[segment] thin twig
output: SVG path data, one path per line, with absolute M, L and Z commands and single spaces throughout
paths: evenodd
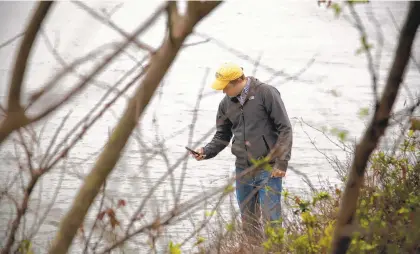
M 107 103 L 104 106 L 97 114 L 97 115 L 92 118 L 91 121 L 87 122 L 84 127 L 80 132 L 74 139 L 70 141 L 68 146 L 63 149 L 59 154 L 58 151 L 59 145 L 57 148 L 50 158 L 47 163 L 49 164 L 44 167 L 45 172 L 55 166 L 60 160 L 60 159 L 65 157 L 66 155 L 83 136 L 96 121 L 100 119 L 100 118 L 106 111 L 110 106 L 114 104 L 117 99 L 125 92 L 144 74 L 148 68 L 148 66 L 144 66 L 143 71 L 136 76 L 112 99 Z M 65 138 L 61 144 L 64 144 L 64 141 L 68 141 Z M 53 156 L 56 156 L 54 160 Z
M 6 241 L 5 247 L 2 250 L 2 254 L 9 254 L 12 247 L 14 243 L 17 230 L 18 230 L 20 223 L 22 219 L 25 215 L 27 210 L 30 196 L 36 184 L 38 179 L 38 175 L 34 175 L 31 179 L 28 185 L 25 189 L 24 197 L 22 202 L 18 208 L 16 217 L 13 222 L 12 225 L 9 235 Z
M 21 32 L 10 39 L 0 44 L 0 49 L 1 49 L 12 43 L 16 40 L 21 37 L 25 34 L 25 32 Z
M 395 17 L 390 9 L 387 6 L 387 10 L 390 16 L 392 21 L 393 21 L 394 26 L 398 33 L 399 36 L 401 33 L 401 28 L 399 28 L 399 27 L 395 18 Z M 412 54 L 410 54 L 410 58 L 411 60 L 415 65 L 419 72 L 420 72 L 420 63 L 416 60 Z
M 75 68 L 84 63 L 93 59 L 99 58 L 100 55 L 104 53 L 105 50 L 109 47 L 115 47 L 115 43 L 107 43 L 93 50 L 87 54 L 74 60 L 71 64 L 66 64 L 64 69 L 57 73 L 51 78 L 49 82 L 45 84 L 42 88 L 35 92 L 30 96 L 29 102 L 25 109 L 26 111 L 43 96 L 49 91 L 51 91 L 67 74 L 71 72 L 75 72 Z M 53 47 L 53 54 L 55 51 Z M 58 53 L 53 55 L 59 55 Z M 49 48 L 47 42 L 47 47 Z M 61 61 L 63 59 L 60 57 Z M 44 37 L 44 39 L 46 38 L 48 37 Z
M 70 70 L 69 65 L 65 60 L 59 53 L 55 46 L 53 44 L 44 30 L 45 29 L 40 29 L 41 36 L 44 40 L 47 47 L 54 57 L 59 64 L 63 67 L 65 71 Z M 115 87 L 111 87 L 108 83 L 96 80 L 97 79 L 92 79 L 91 82 L 94 85 L 100 88 L 101 88 L 111 89 L 117 92 L 119 91 Z M 78 78 L 82 80 L 82 79 L 86 78 L 86 76 L 78 72 L 74 67 L 77 67 L 75 66 L 74 65 L 71 69 L 72 73 L 74 73 Z M 44 89 L 41 91 L 51 90 L 52 86 L 50 88 Z M 128 52 L 123 52 L 130 57 L 132 56 L 127 53 Z M 138 61 L 133 58 L 133 61 L 137 62 Z M 49 83 L 51 84 L 55 84 L 58 82 L 53 82 L 55 83 Z M 69 73 L 67 72 L 63 72 L 63 74 Z
M 73 3 L 79 7 L 84 10 L 97 20 L 110 27 L 116 31 L 129 41 L 130 39 L 130 35 L 118 26 L 108 18 L 102 16 L 94 10 L 83 3 L 79 1 L 72 1 Z M 133 43 L 140 49 L 145 50 L 152 54 L 154 53 L 155 49 L 145 43 L 140 41 L 136 39 L 132 39 Z
M 209 74 L 209 68 L 206 68 L 205 74 L 203 77 L 201 88 L 199 90 L 196 102 L 194 109 L 193 114 L 192 124 L 190 125 L 190 129 L 188 137 L 188 146 L 191 146 L 195 130 L 196 123 L 198 119 L 198 113 L 203 94 L 203 93 L 205 86 L 205 82 Z M 177 196 L 175 200 L 175 205 L 176 203 L 177 205 L 180 200 L 182 190 L 186 172 L 188 160 L 185 160 L 184 163 L 181 175 L 178 192 Z
M 352 14 L 356 24 L 356 26 L 359 31 L 362 44 L 361 46 L 363 49 L 365 51 L 368 63 L 368 68 L 371 75 L 372 80 L 372 84 L 374 99 L 375 111 L 377 110 L 379 101 L 377 87 L 378 87 L 377 82 L 378 78 L 377 77 L 377 71 L 376 71 L 374 66 L 372 54 L 370 50 L 370 46 L 368 42 L 366 31 L 362 22 L 357 12 L 356 12 L 352 3 L 348 4 L 351 14 Z
M 28 239 L 30 242 L 35 236 L 38 232 L 40 228 L 43 224 L 52 208 L 56 201 L 61 187 L 64 179 L 66 168 L 67 170 L 66 164 L 67 166 L 67 160 L 65 160 L 62 167 L 59 179 L 58 180 L 57 185 L 54 192 L 54 196 L 53 196 L 44 213 L 39 219 L 37 224 L 34 222 L 30 235 Z
M 50 151 L 54 144 L 60 132 L 63 128 L 64 125 L 71 114 L 72 112 L 72 110 L 70 110 L 65 116 L 62 120 L 60 124 L 56 130 L 46 150 L 42 159 L 41 158 L 40 167 L 42 168 L 46 167 L 45 161 L 50 152 Z
M 381 26 L 379 22 L 376 18 L 373 12 L 373 9 L 372 4 L 365 5 L 367 9 L 368 7 L 368 17 L 375 26 L 376 30 L 376 40 L 378 44 L 376 51 L 376 70 L 377 80 L 380 80 L 380 70 L 381 62 L 382 50 L 384 46 L 384 37 L 383 32 Z
M 234 48 L 227 45 L 219 40 L 215 38 L 213 38 L 206 34 L 201 32 L 194 32 L 194 34 L 207 40 L 209 40 L 217 45 L 222 48 L 232 53 L 238 57 L 246 61 L 248 61 L 254 64 L 258 62 L 258 59 L 254 59 L 251 57 L 241 52 Z M 259 62 L 258 66 L 266 71 L 267 71 L 273 74 L 273 76 L 270 80 L 271 82 L 274 77 L 281 76 L 285 78 L 287 79 L 285 80 L 292 80 L 297 78 L 297 76 L 288 74 L 283 70 L 277 70 L 265 64 Z M 311 65 L 314 61 L 314 59 L 313 58 L 308 61 L 307 66 Z M 309 68 L 305 68 L 298 72 L 301 74 L 307 70 Z

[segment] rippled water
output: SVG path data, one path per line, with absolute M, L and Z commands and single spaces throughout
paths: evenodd
M 360 44 L 358 31 L 345 19 L 335 19 L 333 13 L 317 6 L 316 1 L 281 1 L 247 2 L 229 1 L 222 5 L 196 28 L 197 32 L 210 36 L 216 40 L 185 49 L 177 58 L 141 120 L 140 130 L 143 141 L 151 148 L 145 148 L 133 138 L 107 184 L 108 194 L 118 199 L 125 199 L 132 208 L 138 206 L 145 194 L 167 170 L 166 161 L 161 157 L 156 157 L 146 165 L 142 165 L 158 139 L 166 139 L 165 146 L 170 166 L 185 154 L 184 146 L 188 144 L 189 131 L 188 126 L 193 120 L 197 97 L 203 84 L 205 97 L 200 101 L 192 141 L 196 142 L 214 126 L 216 109 L 223 94 L 212 94 L 209 85 L 213 78 L 214 69 L 223 61 L 235 61 L 241 64 L 248 75 L 254 75 L 262 80 L 267 80 L 273 75 L 272 70 L 283 70 L 291 75 L 298 72 L 312 59 L 316 60 L 298 79 L 286 82 L 282 76 L 277 77 L 270 83 L 279 89 L 294 126 L 294 144 L 288 174 L 284 181 L 284 187 L 297 192 L 307 188 L 302 179 L 293 169 L 303 172 L 318 186 L 318 177 L 337 183 L 336 174 L 325 158 L 313 145 L 311 138 L 321 151 L 344 158 L 346 154 L 320 134 L 306 125 L 300 125 L 299 118 L 319 129 L 323 127 L 344 129 L 349 132 L 348 139 L 356 139 L 361 136 L 365 123 L 357 116 L 360 108 L 372 106 L 372 88 L 365 55 L 354 54 Z M 37 237 L 40 253 L 44 253 L 45 242 L 52 238 L 58 221 L 65 214 L 81 182 L 74 173 L 83 175 L 91 169 L 95 156 L 89 156 L 101 148 L 124 108 L 126 101 L 121 98 L 98 122 L 69 154 L 66 171 L 56 202 L 41 229 L 42 234 Z M 69 62 L 99 46 L 122 38 L 116 33 L 93 19 L 70 2 L 58 2 L 43 28 L 64 59 Z M 225 178 L 233 173 L 234 159 L 229 149 L 225 149 L 215 159 L 199 162 L 189 160 L 183 171 L 183 162 L 174 172 L 176 190 L 181 186 L 180 179 L 184 177 L 182 184 L 181 200 L 187 200 L 205 190 L 222 185 Z M 61 137 L 89 111 L 105 92 L 102 87 L 90 86 L 47 120 L 41 147 L 45 148 L 64 116 L 72 109 L 71 114 L 61 133 Z M 384 41 L 380 67 L 380 92 L 393 55 L 397 32 L 387 10 L 392 10 L 398 23 L 402 23 L 406 9 L 406 2 L 373 2 L 373 12 L 382 29 Z M 43 39 L 38 39 L 35 52 L 32 56 L 25 82 L 25 94 L 29 93 L 39 87 L 61 68 L 47 48 Z M 35 4 L 31 2 L 2 2 L 0 10 L 1 21 L 0 32 L 0 43 L 22 32 L 28 14 Z M 112 16 L 112 20 L 127 31 L 133 31 L 157 6 L 159 2 L 131 1 L 126 3 Z M 52 173 L 42 179 L 42 184 L 38 185 L 31 204 L 33 210 L 41 198 L 41 208 L 45 208 L 51 199 L 60 180 L 60 168 L 56 168 Z M 0 94 L 4 105 L 13 57 L 18 46 L 16 42 L 0 50 Z M 167 179 L 156 192 L 147 212 L 151 215 L 159 211 L 163 213 L 173 200 L 171 180 Z M 112 84 L 134 65 L 134 61 L 124 54 L 97 79 Z M 17 169 L 10 159 L 13 148 L 9 143 L 5 143 L 0 151 L 2 158 L 0 171 L 6 182 Z M 155 47 L 161 42 L 165 29 L 165 19 L 163 15 L 154 27 L 139 38 Z M 377 49 L 377 32 L 373 23 L 368 20 L 371 9 L 360 5 L 357 9 L 365 22 L 369 37 Z M 420 72 L 411 64 L 404 83 L 413 94 L 419 91 Z M 168 233 L 171 239 L 177 239 L 192 231 L 191 222 L 184 220 L 171 227 Z M 52 101 L 67 91 L 78 78 L 68 77 L 45 102 Z M 105 8 L 109 10 L 118 4 L 110 2 L 87 2 L 96 9 Z M 2 202 L 1 212 L 2 224 L 10 220 L 10 209 Z M 255 60 L 260 57 L 260 66 L 254 74 L 254 63 L 243 58 L 236 51 Z M 400 92 L 397 108 L 401 108 L 406 100 L 408 88 Z M 135 59 L 141 59 L 143 55 L 132 46 L 128 51 Z M 420 61 L 420 42 L 416 39 L 414 56 Z M 192 35 L 187 42 L 202 42 L 203 37 Z M 91 66 L 85 65 L 80 71 L 87 72 Z M 204 145 L 212 136 L 208 136 L 199 145 Z M 154 125 L 153 120 L 155 113 L 158 119 Z M 42 196 L 37 194 L 42 185 Z M 27 220 L 30 226 L 32 215 Z

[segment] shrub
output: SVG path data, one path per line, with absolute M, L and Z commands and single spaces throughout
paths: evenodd
M 420 193 L 420 141 L 413 131 L 409 131 L 397 152 L 376 151 L 372 154 L 365 178 L 365 182 L 360 194 L 356 220 L 356 227 L 348 253 L 414 253 L 420 250 Z M 341 189 L 326 184 L 321 190 L 316 191 L 307 199 L 291 195 L 287 191 L 283 191 L 286 205 L 293 211 L 284 218 L 288 221 L 283 228 L 276 229 L 268 225 L 265 230 L 267 238 L 263 244 L 266 251 L 273 253 L 327 253 L 332 239 L 336 214 L 338 210 Z
M 361 190 L 356 213 L 355 228 L 348 253 L 415 253 L 420 250 L 420 197 L 420 140 L 412 130 L 405 135 L 401 146 L 395 151 L 375 150 L 371 157 L 366 171 L 364 185 Z M 263 249 L 268 253 L 328 253 L 332 238 L 341 195 L 345 180 L 345 171 L 349 164 L 338 162 L 334 164 L 339 167 L 335 169 L 341 177 L 343 186 L 335 186 L 329 183 L 324 183 L 320 189 L 313 190 L 308 197 L 296 196 L 285 190 L 283 192 L 285 207 L 283 216 L 282 227 L 270 226 L 277 224 L 265 225 L 265 238 L 260 241 Z M 246 238 L 241 231 L 237 229 L 234 236 L 230 235 L 229 240 L 224 239 L 223 253 L 243 253 L 245 249 L 253 253 L 250 244 L 246 243 Z M 232 241 L 241 244 L 233 244 Z

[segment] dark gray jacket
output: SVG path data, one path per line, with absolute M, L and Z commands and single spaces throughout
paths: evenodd
M 225 96 L 220 103 L 217 114 L 216 123 L 217 130 L 213 138 L 204 148 L 205 159 L 213 158 L 227 146 L 233 136 L 231 152 L 236 156 L 235 166 L 244 169 L 251 166 L 250 158 L 256 159 L 260 159 L 267 155 L 273 147 L 277 144 L 283 147 L 286 152 L 275 157 L 270 163 L 276 168 L 287 170 L 288 161 L 291 159 L 292 137 L 293 137 L 292 128 L 284 105 L 279 92 L 275 87 L 265 84 L 253 77 L 247 77 L 251 79 L 250 88 L 243 107 L 236 97 L 232 98 Z

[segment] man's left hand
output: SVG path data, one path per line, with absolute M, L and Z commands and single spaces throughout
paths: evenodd
M 286 174 L 286 172 L 280 169 L 273 169 L 271 173 L 271 177 L 275 178 L 280 177 L 284 177 Z

